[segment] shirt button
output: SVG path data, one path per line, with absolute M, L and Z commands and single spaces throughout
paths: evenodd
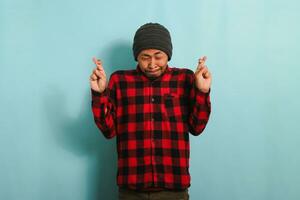
M 153 96 L 152 98 L 152 102 L 156 101 L 155 100 Z
M 154 117 L 152 117 L 151 120 L 154 121 Z

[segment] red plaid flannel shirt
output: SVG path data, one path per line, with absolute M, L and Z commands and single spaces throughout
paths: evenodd
M 107 139 L 117 136 L 118 169 L 117 176 L 117 185 L 133 189 L 162 188 L 171 189 L 184 189 L 190 187 L 189 160 L 190 149 L 189 138 L 189 132 L 194 135 L 199 135 L 204 129 L 208 121 L 211 109 L 210 98 L 209 93 L 203 93 L 195 87 L 194 80 L 194 72 L 188 69 L 167 67 L 165 73 L 157 79 L 153 80 L 148 79 L 137 66 L 136 70 L 117 71 L 112 74 L 109 81 L 108 86 L 103 93 L 99 93 L 92 90 L 92 109 L 95 122 L 98 127 Z

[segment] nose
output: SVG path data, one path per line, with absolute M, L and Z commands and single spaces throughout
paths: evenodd
M 152 58 L 149 63 L 148 66 L 148 68 L 152 69 L 155 68 L 155 63 L 153 58 Z

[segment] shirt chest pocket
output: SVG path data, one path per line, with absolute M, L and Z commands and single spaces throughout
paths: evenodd
M 188 108 L 187 107 L 187 101 L 185 97 L 186 96 L 175 94 L 177 93 L 169 93 L 163 95 L 163 105 L 165 108 L 167 117 L 170 122 L 179 122 L 186 121 L 187 119 Z

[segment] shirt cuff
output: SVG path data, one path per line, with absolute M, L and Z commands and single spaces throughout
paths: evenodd
M 195 86 L 194 85 L 196 93 L 197 94 L 208 96 L 210 95 L 211 88 L 209 88 L 209 91 L 207 93 L 203 92 Z
M 91 92 L 93 96 L 98 97 L 105 96 L 107 92 L 107 89 L 106 89 L 102 92 L 101 93 L 92 89 L 91 88 Z

